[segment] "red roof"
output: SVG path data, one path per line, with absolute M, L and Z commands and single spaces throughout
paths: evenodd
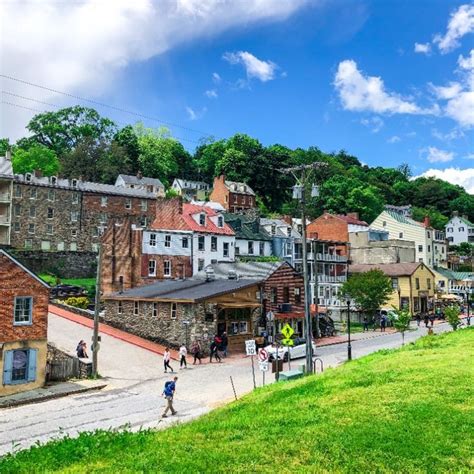
M 341 214 L 337 214 L 336 217 L 344 221 L 348 224 L 359 225 L 364 226 L 368 226 L 368 223 L 364 221 L 362 221 L 353 217 Z
M 223 227 L 217 227 L 211 219 L 211 217 L 215 217 L 220 214 L 209 207 L 186 203 L 182 204 L 178 198 L 158 201 L 157 206 L 156 217 L 151 226 L 152 229 L 159 230 L 175 230 L 190 231 L 226 235 L 236 235 L 231 227 L 226 222 Z M 206 223 L 202 227 L 192 216 L 201 213 L 206 213 Z

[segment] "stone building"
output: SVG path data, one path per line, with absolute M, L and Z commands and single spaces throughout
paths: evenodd
M 213 188 L 209 198 L 212 201 L 220 203 L 227 211 L 232 213 L 245 211 L 246 210 L 256 208 L 256 197 L 254 192 L 247 184 L 238 182 L 229 181 L 224 178 L 226 177 L 222 175 L 214 179 Z
M 10 244 L 13 248 L 52 251 L 86 252 L 97 251 L 101 236 L 110 218 L 129 216 L 135 224 L 145 226 L 154 219 L 156 206 L 156 195 L 145 190 L 119 186 L 100 184 L 73 179 L 69 180 L 55 177 L 41 177 L 30 173 L 23 175 L 14 175 L 13 180 L 13 191 L 11 199 L 12 215 L 11 221 Z
M 221 334 L 227 330 L 230 351 L 240 352 L 244 350 L 244 341 L 252 337 L 260 314 L 261 303 L 258 284 L 253 280 L 242 279 L 226 280 L 213 279 L 210 275 L 207 279 L 170 280 L 160 281 L 144 286 L 104 295 L 105 309 L 104 321 L 134 334 L 168 345 L 176 347 L 184 343 L 189 347 L 193 340 L 200 341 L 203 349 L 207 350 L 215 334 Z
M 0 395 L 7 395 L 40 387 L 44 384 L 46 375 L 47 339 L 49 286 L 10 255 L 4 250 L 0 249 L 0 369 L 2 373 L 2 382 L 0 386 Z

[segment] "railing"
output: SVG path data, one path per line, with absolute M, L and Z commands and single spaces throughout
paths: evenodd
M 10 201 L 10 197 L 11 197 L 10 193 L 1 193 L 0 191 L 0 201 L 8 201 L 8 202 Z
M 334 283 L 345 282 L 347 279 L 345 275 L 341 276 L 333 276 L 321 274 L 318 274 L 318 282 L 325 282 Z
M 347 256 L 345 256 L 334 254 L 329 254 L 317 253 L 317 260 L 321 261 L 336 262 L 347 262 Z

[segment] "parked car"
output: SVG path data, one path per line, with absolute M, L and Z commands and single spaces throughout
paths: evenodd
M 271 361 L 276 359 L 278 353 L 278 359 L 283 359 L 284 361 L 288 361 L 288 350 L 290 350 L 290 355 L 291 359 L 293 359 L 305 357 L 306 353 L 306 340 L 303 338 L 294 338 L 294 346 L 286 346 L 278 345 L 278 351 L 276 345 L 272 344 L 265 347 L 269 355 L 269 360 Z M 313 355 L 315 355 L 316 347 L 314 341 L 312 342 L 313 348 Z

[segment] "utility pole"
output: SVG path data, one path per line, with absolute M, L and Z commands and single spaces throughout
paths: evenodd
M 98 248 L 98 253 L 96 279 L 96 287 L 95 300 L 94 315 L 93 336 L 92 341 L 93 347 L 92 354 L 93 358 L 92 363 L 92 376 L 97 378 L 98 372 L 98 352 L 100 348 L 99 341 L 99 324 L 100 302 L 101 280 L 102 247 L 100 242 Z

